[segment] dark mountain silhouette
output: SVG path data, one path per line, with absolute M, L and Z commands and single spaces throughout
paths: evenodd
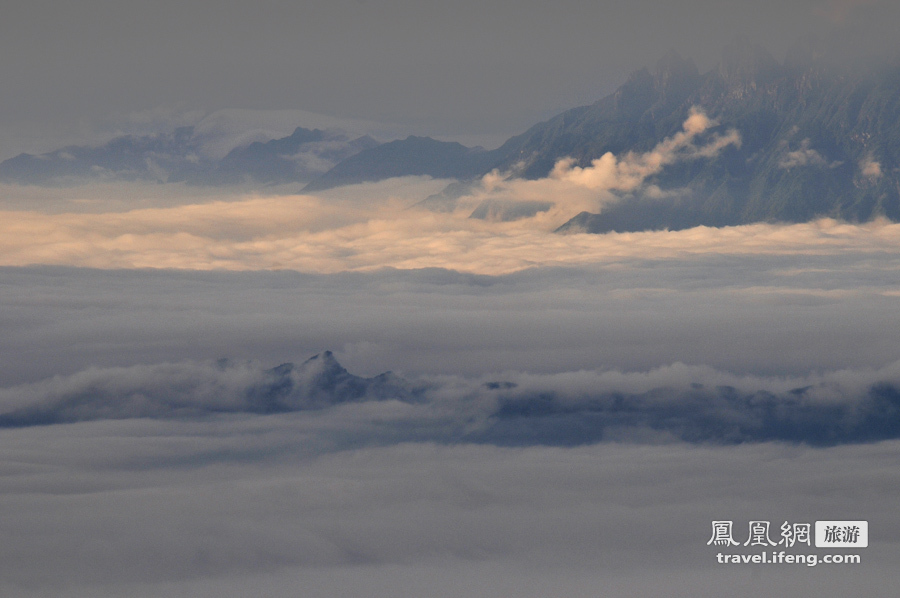
M 247 180 L 268 183 L 283 183 L 308 181 L 322 174 L 338 163 L 361 151 L 378 146 L 378 142 L 368 136 L 351 139 L 344 134 L 327 132 L 317 129 L 311 130 L 298 127 L 291 136 L 264 142 L 255 142 L 247 146 L 233 149 L 204 177 L 195 177 L 189 180 L 196 183 L 209 182 L 213 184 L 241 183 Z
M 282 412 L 313 408 L 321 408 L 331 405 L 350 401 L 396 399 L 408 399 L 410 395 L 405 382 L 391 372 L 386 372 L 373 378 L 364 378 L 351 374 L 337 360 L 330 350 L 310 358 L 298 366 L 291 363 L 286 363 L 266 371 L 266 381 L 247 389 L 246 398 L 252 412 Z
M 777 391 L 724 385 L 715 371 L 707 382 L 674 381 L 642 390 L 615 387 L 586 392 L 569 388 L 566 382 L 515 380 L 466 380 L 429 377 L 407 380 L 388 372 L 368 379 L 350 373 L 327 351 L 296 365 L 288 362 L 271 369 L 221 360 L 215 364 L 162 364 L 89 370 L 2 391 L 14 407 L 0 414 L 0 429 L 128 418 L 187 419 L 236 414 L 272 415 L 339 408 L 348 410 L 347 433 L 336 441 L 348 447 L 366 443 L 417 441 L 444 443 L 469 442 L 517 446 L 542 444 L 569 446 L 649 434 L 703 444 L 730 444 L 774 441 L 824 446 L 900 438 L 900 390 L 895 381 L 881 379 L 877 374 L 856 372 L 869 382 L 846 386 L 841 377 L 806 386 Z M 385 411 L 353 408 L 365 402 L 406 402 L 398 412 L 396 403 Z
M 659 200 L 638 195 L 627 197 L 598 214 L 581 213 L 561 229 L 595 232 L 733 225 L 763 221 L 800 222 L 823 216 L 862 222 L 879 216 L 900 220 L 900 64 L 869 73 L 843 73 L 797 54 L 780 64 L 761 48 L 744 43 L 728 48 L 719 67 L 701 76 L 693 64 L 670 52 L 652 71 L 644 69 L 635 73 L 615 93 L 594 104 L 570 110 L 509 140 L 498 152 L 506 156 L 500 168 L 511 169 L 518 165 L 524 178 L 545 177 L 558 159 L 571 156 L 577 165 L 586 166 L 606 153 L 645 152 L 676 133 L 694 106 L 718 122 L 718 132 L 734 128 L 741 134 L 741 146 L 729 146 L 715 157 L 670 165 L 648 182 L 678 193 Z
M 102 419 L 189 417 L 218 413 L 247 413 L 268 414 L 323 408 L 349 402 L 393 399 L 407 401 L 415 401 L 422 389 L 412 389 L 406 381 L 388 371 L 369 379 L 350 374 L 329 351 L 311 357 L 300 365 L 285 363 L 267 370 L 255 372 L 249 383 L 209 387 L 210 371 L 199 368 L 178 370 L 178 366 L 161 366 L 158 371 L 134 379 L 130 385 L 109 384 L 109 379 L 101 378 L 54 393 L 43 402 L 0 413 L 0 428 L 55 424 Z M 228 373 L 231 364 L 226 360 L 219 360 L 218 374 Z M 178 371 L 177 381 L 169 377 L 174 370 Z
M 486 151 L 481 148 L 470 148 L 455 142 L 445 142 L 426 137 L 409 136 L 405 139 L 390 142 L 362 151 L 338 164 L 328 172 L 308 184 L 303 191 L 316 191 L 343 185 L 377 181 L 399 176 L 430 176 L 434 178 L 448 178 L 467 179 L 488 171 L 501 161 L 503 155 L 495 151 Z
M 199 140 L 195 137 L 193 127 L 182 127 L 169 134 L 141 136 L 128 135 L 118 137 L 100 146 L 70 146 L 40 155 L 33 155 L 24 153 L 0 163 L 0 181 L 29 184 L 51 184 L 70 180 L 89 179 L 142 180 L 154 180 L 164 182 L 172 178 L 180 180 L 197 175 L 209 166 L 200 156 Z
M 143 136 L 120 136 L 100 146 L 70 146 L 41 155 L 22 154 L 0 163 L 0 181 L 30 184 L 53 184 L 102 179 L 109 180 L 172 182 L 185 182 L 198 185 L 253 184 L 276 184 L 309 181 L 327 171 L 336 164 L 360 151 L 377 146 L 378 142 L 367 136 L 352 139 L 342 132 L 304 129 L 299 127 L 288 137 L 236 147 L 219 161 L 205 156 L 203 149 L 204 139 L 191 127 L 181 127 L 172 133 Z

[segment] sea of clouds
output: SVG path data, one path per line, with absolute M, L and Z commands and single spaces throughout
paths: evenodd
M 706 117 L 694 113 L 681 133 L 648 153 L 606 157 L 583 169 L 563 160 L 546 180 L 522 181 L 496 172 L 470 185 L 446 212 L 419 205 L 448 181 L 398 179 L 305 195 L 286 187 L 254 193 L 121 184 L 56 188 L 6 187 L 0 197 L 0 528 L 0 588 L 4 596 L 515 596 L 890 595 L 900 520 L 895 513 L 900 427 L 900 309 L 900 226 L 889 222 L 851 223 L 833 221 L 598 235 L 554 233 L 575 212 L 644 193 L 667 195 L 646 182 L 671 160 L 698 160 L 740 140 L 735 132 L 710 133 Z M 727 519 L 745 527 L 748 520 L 869 519 L 871 543 L 858 567 L 717 566 L 709 522 Z M 544 211 L 511 221 L 469 218 L 481 203 L 542 200 L 554 204 Z

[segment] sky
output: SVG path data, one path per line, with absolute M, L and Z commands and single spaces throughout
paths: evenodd
M 448 3 L 434 0 L 339 0 L 327 2 L 163 0 L 152 4 L 90 0 L 77 3 L 12 0 L 4 4 L 4 18 L 0 28 L 0 77 L 3 81 L 0 158 L 54 149 L 68 142 L 102 142 L 117 132 L 150 132 L 193 123 L 220 110 L 263 111 L 282 135 L 302 124 L 352 123 L 386 137 L 425 134 L 491 147 L 534 124 L 571 107 L 590 103 L 615 90 L 633 70 L 652 65 L 671 48 L 696 61 L 702 72 L 715 67 L 725 46 L 741 35 L 768 48 L 780 61 L 797 41 L 819 38 L 871 57 L 897 48 L 893 31 L 900 8 L 885 0 L 787 0 L 740 3 L 721 0 L 643 0 L 621 3 L 562 0 L 558 2 L 497 0 Z M 299 111 L 290 117 L 279 111 Z
M 677 192 L 648 183 L 667 165 L 708 159 L 742 142 L 742 130 L 719 131 L 709 116 L 695 109 L 677 132 L 647 151 L 606 155 L 582 168 L 563 158 L 543 179 L 523 180 L 492 173 L 470 183 L 438 213 L 420 204 L 453 181 L 411 176 L 303 194 L 293 184 L 259 189 L 97 180 L 74 186 L 0 185 L 0 538 L 0 594 L 16 598 L 206 596 L 489 597 L 894 596 L 900 556 L 900 517 L 896 512 L 900 447 L 900 225 L 881 219 L 859 224 L 834 220 L 600 235 L 553 232 L 574 215 L 642 194 L 664 200 Z M 569 107 L 594 101 L 671 48 L 713 69 L 723 46 L 742 34 L 782 58 L 796 40 L 820 35 L 829 50 L 871 63 L 891 54 L 898 8 L 877 0 L 804 0 L 757 3 L 690 1 L 479 3 L 338 1 L 316 6 L 273 2 L 7 3 L 0 23 L 1 157 L 201 122 L 231 139 L 290 133 L 295 126 L 338 126 L 387 138 L 415 133 L 489 146 Z M 721 565 L 709 544 L 712 522 L 727 520 L 742 543 L 752 520 L 768 520 L 776 543 L 783 523 L 865 519 L 871 531 L 859 565 Z M 514 221 L 469 218 L 474 208 L 516 202 L 546 202 L 550 208 Z M 829 550 L 800 545 L 770 549 L 823 557 Z M 735 555 L 763 550 L 740 545 Z

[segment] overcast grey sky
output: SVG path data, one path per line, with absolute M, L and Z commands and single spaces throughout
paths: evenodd
M 714 67 L 723 46 L 740 34 L 769 48 L 779 60 L 796 40 L 838 29 L 852 30 L 859 20 L 867 21 L 866 40 L 892 36 L 898 10 L 885 0 L 763 0 L 759 2 L 733 2 L 729 0 L 635 0 L 626 3 L 580 0 L 541 1 L 485 0 L 332 0 L 325 2 L 170 0 L 148 3 L 89 0 L 75 2 L 10 0 L 4 3 L 0 25 L 0 71 L 3 93 L 0 105 L 0 128 L 4 133 L 0 158 L 21 151 L 45 151 L 64 141 L 81 141 L 139 124 L 163 126 L 224 108 L 309 111 L 336 117 L 395 123 L 396 130 L 492 144 L 564 109 L 591 102 L 614 89 L 633 70 L 653 63 L 670 48 L 695 59 L 702 70 Z M 870 22 L 882 23 L 884 35 L 877 35 Z

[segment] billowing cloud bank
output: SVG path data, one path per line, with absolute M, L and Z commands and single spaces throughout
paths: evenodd
M 122 418 L 169 418 L 234 413 L 262 414 L 304 412 L 327 419 L 320 411 L 345 406 L 341 417 L 350 424 L 336 436 L 357 438 L 354 443 L 411 441 L 499 443 L 504 445 L 579 444 L 608 440 L 679 440 L 722 443 L 775 440 L 823 445 L 900 438 L 900 361 L 880 370 L 839 371 L 802 378 L 739 377 L 707 368 L 678 365 L 637 373 L 582 371 L 540 376 L 513 372 L 485 378 L 421 377 L 407 380 L 388 373 L 368 379 L 349 374 L 328 351 L 297 366 L 287 363 L 268 370 L 247 364 L 172 364 L 86 371 L 75 375 L 0 390 L 0 427 L 17 427 Z
M 308 272 L 333 272 L 391 267 L 406 269 L 438 267 L 483 274 L 500 274 L 537 266 L 577 265 L 633 259 L 675 257 L 686 254 L 764 254 L 831 255 L 848 251 L 900 251 L 900 224 L 881 221 L 855 225 L 828 220 L 794 225 L 761 224 L 717 229 L 701 227 L 687 230 L 597 235 L 558 235 L 538 224 L 537 217 L 516 222 L 490 222 L 468 218 L 468 213 L 439 214 L 408 207 L 412 200 L 390 197 L 383 202 L 364 200 L 338 202 L 303 196 L 276 196 L 98 214 L 7 212 L 0 214 L 0 264 L 10 266 L 49 264 L 101 268 L 159 268 L 244 270 L 291 269 Z

